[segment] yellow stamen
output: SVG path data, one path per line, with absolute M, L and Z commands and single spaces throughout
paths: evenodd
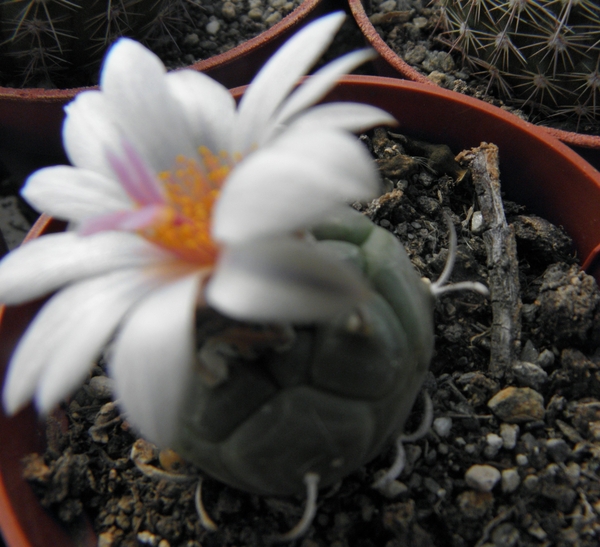
M 218 247 L 210 237 L 210 224 L 212 208 L 219 195 L 221 187 L 231 168 L 229 156 L 225 151 L 216 156 L 204 146 L 199 148 L 201 163 L 197 159 L 178 156 L 173 170 L 160 173 L 159 177 L 165 194 L 166 202 L 163 212 L 153 224 L 141 230 L 141 234 L 152 242 L 177 254 L 186 260 L 204 266 L 209 266 L 215 263 L 218 251 Z

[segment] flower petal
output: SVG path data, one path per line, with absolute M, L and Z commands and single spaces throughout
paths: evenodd
M 241 320 L 307 323 L 331 319 L 366 298 L 369 292 L 359 273 L 346 264 L 329 258 L 317 246 L 289 238 L 273 238 L 258 240 L 227 248 L 222 254 L 216 270 L 206 288 L 206 298 L 208 303 L 222 313 Z
M 161 204 L 165 202 L 162 187 L 157 178 L 131 143 L 124 139 L 120 142 L 121 154 L 116 153 L 112 150 L 108 149 L 106 152 L 107 159 L 125 192 L 139 205 Z
M 104 214 L 131 207 L 131 201 L 118 183 L 111 179 L 92 171 L 66 166 L 56 166 L 39 170 L 29 177 L 21 192 L 24 198 L 35 208 L 57 218 L 77 222 L 87 217 Z
M 359 133 L 380 125 L 389 125 L 393 126 L 398 124 L 395 118 L 380 108 L 365 104 L 347 102 L 335 102 L 315 106 L 301 113 L 294 119 L 290 128 L 299 129 L 318 128 L 322 129 L 326 128 L 343 130 L 355 133 Z
M 361 200 L 375 197 L 380 189 L 379 175 L 374 162 L 366 147 L 354 136 L 342 131 L 311 127 L 308 129 L 289 130 L 274 143 L 268 153 L 278 156 L 285 154 L 292 154 L 305 158 L 324 169 L 335 173 L 335 177 L 329 177 L 318 185 L 320 191 L 331 192 L 339 196 L 339 200 Z
M 355 138 L 343 132 L 325 132 L 313 131 L 299 135 L 286 134 L 281 140 L 281 146 L 273 146 L 258 151 L 239 165 L 230 176 L 213 211 L 212 235 L 215 240 L 226 243 L 235 243 L 261 236 L 278 234 L 307 227 L 351 201 L 369 198 L 377 194 L 378 178 L 374 164 L 365 147 Z
M 11 360 L 3 394 L 4 407 L 13 414 L 29 401 L 35 391 L 37 407 L 43 412 L 47 412 L 82 383 L 95 359 L 124 315 L 137 300 L 164 281 L 160 277 L 149 275 L 139 269 L 127 269 L 114 272 L 78 283 L 59 292 L 49 300 L 38 314 L 22 338 Z
M 294 35 L 270 58 L 251 83 L 241 100 L 238 110 L 238 122 L 234 138 L 234 149 L 243 154 L 249 152 L 253 146 L 262 142 L 264 132 L 268 130 L 273 116 L 300 78 L 308 72 L 333 40 L 334 35 L 343 23 L 345 16 L 342 12 L 336 12 L 320 18 L 309 24 Z
M 116 340 L 114 352 L 109 364 L 110 375 L 115 379 L 116 395 L 129 420 L 145 438 L 161 446 L 169 446 L 176 431 L 176 422 L 182 392 L 187 384 L 194 356 L 194 323 L 195 305 L 200 284 L 200 277 L 198 273 L 179 280 L 156 291 L 139 303 L 125 322 Z
M 135 231 L 144 228 L 148 226 L 164 213 L 165 208 L 157 205 L 150 205 L 140 209 L 120 211 L 87 219 L 82 222 L 78 227 L 77 232 L 82 236 L 88 236 L 97 233 L 110 230 Z
M 171 255 L 137 235 L 123 232 L 104 232 L 88 237 L 82 237 L 72 232 L 46 235 L 26 243 L 5 256 L 0 263 L 0 302 L 11 305 L 38 298 L 68 283 L 117 269 L 137 267 L 148 267 L 159 264 L 169 265 L 174 259 Z
M 111 111 L 111 118 L 120 128 L 125 139 L 130 142 L 146 163 L 156 172 L 172 169 L 177 154 L 194 157 L 196 153 L 183 110 L 171 93 L 167 84 L 166 69 L 158 57 L 140 44 L 130 39 L 121 38 L 112 47 L 106 57 L 101 76 L 101 88 Z
M 185 117 L 188 122 L 195 147 L 205 146 L 217 155 L 220 151 L 231 151 L 231 139 L 236 110 L 235 100 L 226 88 L 205 74 L 189 70 L 179 70 L 167 74 L 167 82 L 170 92 L 179 102 L 185 112 Z
M 77 95 L 74 100 L 65 107 L 66 117 L 63 127 L 63 141 L 68 158 L 73 165 L 102 174 L 110 178 L 114 178 L 114 173 L 105 155 L 107 148 L 113 147 L 122 140 L 122 133 L 112 118 L 112 112 L 104 94 L 99 91 L 86 91 Z
M 363 63 L 376 57 L 376 50 L 368 49 L 363 49 L 345 55 L 329 63 L 315 73 L 299 86 L 285 102 L 282 106 L 281 110 L 277 113 L 276 124 L 285 124 L 289 122 L 291 118 L 303 110 L 313 105 L 323 98 L 335 85 L 338 79 L 345 74 L 349 73 Z

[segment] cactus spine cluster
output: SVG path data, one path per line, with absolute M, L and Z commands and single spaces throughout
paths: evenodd
M 127 36 L 142 40 L 159 16 L 164 0 L 0 0 L 0 71 L 3 81 L 8 82 L 14 87 L 26 86 L 43 87 L 73 87 L 90 84 L 98 72 L 99 64 L 108 46 L 118 37 Z
M 574 115 L 592 120 L 597 119 L 600 107 L 600 3 L 595 0 L 442 0 L 445 31 L 441 36 L 454 50 L 460 52 L 474 75 L 486 81 L 489 89 L 496 88 L 502 96 L 512 98 L 518 106 L 535 105 L 553 114 Z

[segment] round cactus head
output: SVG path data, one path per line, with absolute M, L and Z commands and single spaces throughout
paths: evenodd
M 600 86 L 600 4 L 591 0 L 443 0 L 444 39 L 456 51 L 460 52 L 474 75 L 487 83 L 488 90 L 495 88 L 503 97 L 512 99 L 519 105 L 533 105 L 554 113 L 573 115 L 593 119 L 597 117 L 600 101 L 597 96 Z
M 109 45 L 121 36 L 143 38 L 154 24 L 164 0 L 0 0 L 0 71 L 3 75 L 3 79 L 15 87 L 26 86 L 49 87 L 76 87 L 90 84 Z

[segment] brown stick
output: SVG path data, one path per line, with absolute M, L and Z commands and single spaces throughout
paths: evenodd
M 520 314 L 522 305 L 519 292 L 518 262 L 516 248 L 516 242 L 513 227 L 507 224 L 500 192 L 500 180 L 498 150 L 497 145 L 482 143 L 479 147 L 463 152 L 457 157 L 457 161 L 468 161 L 483 218 L 484 231 L 483 236 L 487 251 L 487 263 L 489 271 L 489 286 L 493 318 L 491 332 L 490 374 L 496 378 L 501 378 L 510 372 L 520 344 L 521 325 Z

